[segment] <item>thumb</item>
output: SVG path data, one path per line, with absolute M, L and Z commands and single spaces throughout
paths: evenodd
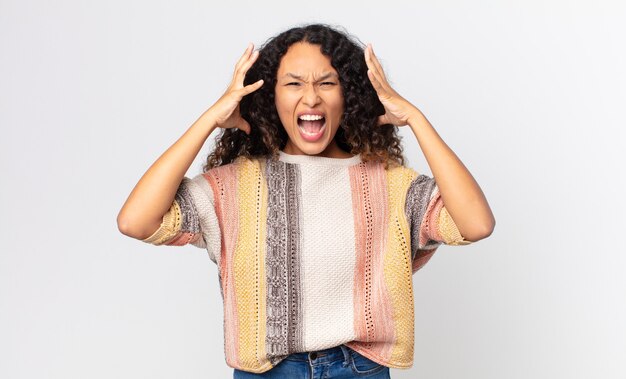
M 254 83 L 250 84 L 245 87 L 244 86 L 244 91 L 243 96 L 247 95 L 257 90 L 262 86 L 264 82 L 263 79 L 260 79 L 260 80 Z
M 237 127 L 248 135 L 250 135 L 251 131 L 251 127 L 249 123 L 243 119 L 242 118 L 240 125 Z
M 378 117 L 377 122 L 377 126 L 381 126 L 389 123 L 387 120 L 386 114 Z

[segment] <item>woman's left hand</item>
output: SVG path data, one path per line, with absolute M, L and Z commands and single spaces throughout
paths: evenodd
M 374 53 L 371 44 L 368 44 L 364 53 L 368 70 L 367 74 L 377 94 L 379 99 L 383 105 L 386 113 L 378 117 L 378 125 L 391 124 L 398 126 L 408 125 L 410 117 L 420 111 L 413 105 L 397 93 L 388 83 L 381 65 Z

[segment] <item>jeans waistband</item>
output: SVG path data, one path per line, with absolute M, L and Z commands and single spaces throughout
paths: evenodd
M 349 362 L 349 357 L 350 357 L 348 348 L 343 344 L 338 346 L 326 349 L 315 351 L 295 353 L 290 354 L 286 359 L 294 361 L 310 362 L 312 364 L 330 363 L 339 360 L 344 360 L 345 362 Z

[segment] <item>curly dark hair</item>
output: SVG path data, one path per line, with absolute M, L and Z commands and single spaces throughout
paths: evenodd
M 253 84 L 260 79 L 264 80 L 262 87 L 243 98 L 240 103 L 241 116 L 250 124 L 251 130 L 249 135 L 236 128 L 221 129 L 221 133 L 217 134 L 215 149 L 207 158 L 203 171 L 232 162 L 241 156 L 249 158 L 265 157 L 271 159 L 277 159 L 279 150 L 284 148 L 288 140 L 288 136 L 281 123 L 275 104 L 275 89 L 280 61 L 292 44 L 299 42 L 305 42 L 320 46 L 323 54 L 330 58 L 331 64 L 338 73 L 344 97 L 344 111 L 341 124 L 334 138 L 341 149 L 354 155 L 361 154 L 362 161 L 378 161 L 383 163 L 386 169 L 391 165 L 404 165 L 403 150 L 398 132 L 398 127 L 391 124 L 377 126 L 377 118 L 385 112 L 367 75 L 367 67 L 364 57 L 365 45 L 356 38 L 325 24 L 311 24 L 303 26 L 291 28 L 266 41 L 259 50 L 259 55 L 256 61 L 246 74 L 243 85 Z

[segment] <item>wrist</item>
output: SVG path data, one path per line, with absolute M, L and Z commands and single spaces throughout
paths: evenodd
M 216 118 L 213 113 L 211 109 L 209 109 L 203 113 L 200 117 L 200 123 L 207 132 L 210 135 L 214 130 L 218 128 L 216 120 Z
M 425 117 L 419 109 L 415 108 L 413 112 L 410 113 L 408 119 L 407 117 L 407 122 L 411 127 L 415 127 L 421 123 L 422 123 L 425 118 Z

